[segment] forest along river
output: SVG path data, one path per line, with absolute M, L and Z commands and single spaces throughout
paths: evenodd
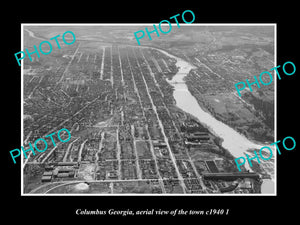
M 222 146 L 230 152 L 235 158 L 243 156 L 245 157 L 244 153 L 250 149 L 259 149 L 264 146 L 252 142 L 244 136 L 240 134 L 232 128 L 216 119 L 210 114 L 204 111 L 199 105 L 195 97 L 189 92 L 188 88 L 183 79 L 188 74 L 191 69 L 195 68 L 194 66 L 187 62 L 183 60 L 160 49 L 153 48 L 172 58 L 175 58 L 177 61 L 176 66 L 179 67 L 179 70 L 175 76 L 171 80 L 167 80 L 169 84 L 173 86 L 175 90 L 173 95 L 176 101 L 176 105 L 184 111 L 189 113 L 197 118 L 202 123 L 206 125 L 213 134 L 223 139 Z M 274 193 L 274 185 L 273 181 L 264 180 L 262 187 L 262 193 Z M 252 171 L 247 162 L 243 165 L 250 171 Z M 267 184 L 268 188 L 263 186 Z

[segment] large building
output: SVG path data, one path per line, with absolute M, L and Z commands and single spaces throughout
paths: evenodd
M 259 174 L 252 172 L 235 172 L 231 173 L 205 173 L 203 174 L 203 178 L 209 180 L 225 180 L 230 181 L 235 180 L 241 178 L 247 178 L 258 179 L 260 178 Z

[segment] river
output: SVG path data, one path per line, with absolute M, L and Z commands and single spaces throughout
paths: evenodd
M 173 95 L 176 101 L 176 106 L 196 117 L 201 123 L 206 125 L 211 132 L 215 135 L 223 139 L 222 146 L 230 152 L 235 158 L 245 156 L 246 151 L 250 149 L 259 149 L 264 146 L 253 142 L 227 125 L 216 119 L 210 114 L 202 109 L 198 103 L 196 98 L 190 93 L 186 84 L 184 78 L 194 66 L 180 58 L 170 54 L 163 50 L 155 48 L 151 48 L 157 50 L 168 56 L 177 60 L 176 65 L 179 69 L 175 76 L 171 80 L 167 80 L 169 84 L 175 88 Z M 274 184 L 274 178 L 272 174 L 272 180 L 267 180 L 263 179 L 262 190 L 261 190 L 263 194 L 273 194 L 275 185 Z M 247 162 L 243 165 L 250 171 L 253 171 Z
M 255 143 L 249 140 L 243 135 L 239 133 L 232 128 L 216 119 L 210 114 L 202 109 L 198 103 L 195 97 L 190 93 L 186 84 L 185 83 L 184 78 L 194 66 L 187 62 L 162 50 L 158 49 L 163 53 L 177 60 L 176 66 L 180 68 L 177 73 L 172 80 L 168 81 L 174 88 L 174 97 L 176 101 L 176 105 L 184 111 L 189 113 L 197 118 L 202 123 L 206 125 L 213 134 L 223 139 L 222 146 L 229 151 L 235 157 L 239 157 L 244 156 L 244 152 L 249 149 L 259 149 L 264 146 Z

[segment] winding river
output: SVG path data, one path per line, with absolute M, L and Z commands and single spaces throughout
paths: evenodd
M 243 135 L 239 133 L 232 128 L 216 119 L 210 114 L 204 111 L 199 105 L 196 98 L 190 93 L 186 84 L 184 78 L 194 66 L 180 58 L 170 54 L 164 50 L 153 48 L 172 58 L 174 58 L 177 60 L 176 65 L 179 69 L 175 76 L 171 80 L 167 80 L 175 89 L 173 94 L 176 101 L 176 106 L 196 117 L 202 123 L 206 125 L 213 134 L 223 139 L 222 146 L 230 152 L 235 158 L 245 156 L 246 151 L 250 149 L 259 149 L 265 145 L 257 144 L 249 140 Z M 262 188 L 261 190 L 263 194 L 274 194 L 274 178 L 271 180 L 263 180 Z M 243 165 L 250 171 L 253 171 L 247 162 Z
M 176 101 L 176 105 L 184 111 L 189 113 L 199 119 L 199 121 L 207 126 L 213 134 L 223 139 L 222 145 L 225 149 L 229 150 L 231 154 L 235 157 L 239 157 L 243 156 L 245 151 L 249 149 L 260 149 L 263 145 L 256 144 L 249 140 L 243 135 L 239 133 L 232 128 L 216 119 L 210 114 L 204 111 L 199 105 L 195 97 L 190 93 L 186 84 L 185 85 L 184 77 L 188 74 L 191 69 L 195 68 L 194 66 L 187 62 L 162 50 L 158 50 L 163 53 L 177 60 L 176 66 L 179 67 L 179 70 L 172 80 L 168 81 L 174 88 L 174 97 Z

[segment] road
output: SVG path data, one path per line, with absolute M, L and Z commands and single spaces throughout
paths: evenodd
M 32 37 L 43 41 L 46 39 L 42 38 L 35 36 L 33 32 L 29 30 L 24 28 L 24 30 L 28 32 L 30 37 Z
M 157 175 L 159 176 L 159 180 L 161 187 L 163 191 L 163 193 L 165 193 L 165 189 L 164 185 L 162 181 L 162 178 L 159 172 L 158 162 L 157 158 L 155 154 L 152 140 L 150 140 L 150 148 L 152 155 L 153 158 L 155 163 L 156 171 Z M 135 78 L 134 78 L 132 69 L 128 56 L 128 51 L 127 53 L 127 58 L 130 70 L 131 76 L 133 81 L 134 89 L 137 94 L 139 101 L 140 106 L 142 110 L 143 116 L 143 117 L 146 121 L 146 118 L 145 113 L 143 109 L 142 102 L 139 92 L 137 88 Z M 150 133 L 148 127 L 146 123 L 146 128 L 147 136 L 151 139 Z
M 52 187 L 47 190 L 43 193 L 40 194 L 46 194 L 55 189 L 60 187 L 68 185 L 73 184 L 83 183 L 87 181 L 83 180 L 74 180 L 72 181 L 60 181 L 48 183 L 46 183 L 30 191 L 28 194 L 34 194 L 39 190 L 48 186 L 48 185 Z M 87 182 L 90 183 L 110 183 L 109 186 L 111 188 L 114 186 L 110 184 L 112 183 L 121 182 L 139 182 L 137 181 L 151 182 L 160 181 L 157 179 L 127 179 L 125 180 L 95 180 Z M 178 179 L 171 179 L 165 178 L 161 181 L 173 181 Z M 58 185 L 54 186 L 51 185 L 57 184 Z M 113 194 L 113 193 L 114 192 L 110 193 Z M 165 193 L 167 192 L 162 192 Z M 60 193 L 63 194 L 65 193 Z M 135 194 L 137 193 L 132 193 Z M 56 192 L 55 194 L 57 194 Z
M 60 79 L 56 84 L 56 87 L 61 81 L 62 83 L 63 77 L 64 79 L 65 74 L 69 68 L 71 64 L 75 57 L 75 56 L 77 53 L 79 49 L 80 45 L 80 43 L 79 43 L 77 48 L 72 56 L 72 57 L 69 62 L 64 71 Z
M 164 142 L 166 143 L 169 154 L 176 171 L 177 177 L 178 177 L 184 193 L 186 193 L 186 187 L 184 183 L 183 178 L 181 175 L 177 166 L 175 157 L 170 147 L 168 139 L 164 131 L 165 129 L 161 120 L 158 115 L 156 106 L 155 105 L 153 102 L 152 96 L 150 94 L 148 85 L 145 79 L 140 65 L 137 59 L 136 57 L 136 60 L 141 73 L 144 84 L 146 88 L 146 92 L 147 94 L 153 109 L 155 115 L 158 121 L 158 123 L 160 127 L 164 138 Z M 134 52 L 135 58 L 136 56 Z

